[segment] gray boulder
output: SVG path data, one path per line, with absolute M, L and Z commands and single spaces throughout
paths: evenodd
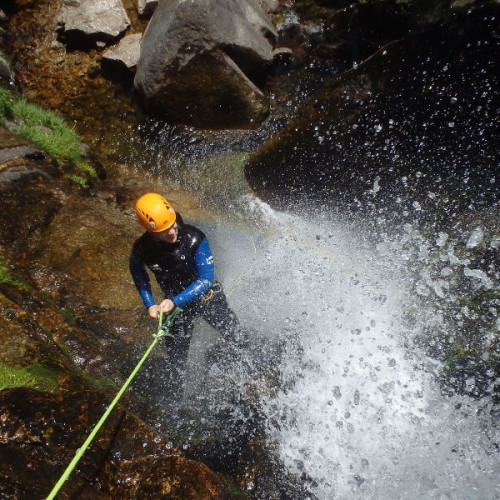
M 130 21 L 121 0 L 65 0 L 60 12 L 58 22 L 60 29 L 68 39 L 76 39 L 103 44 L 112 42 L 118 38 L 130 25 Z
M 268 112 L 267 100 L 248 76 L 273 61 L 273 42 L 276 36 L 275 29 L 255 0 L 163 0 L 158 5 L 143 37 L 134 85 L 147 110 L 152 111 L 172 121 L 205 128 L 245 128 L 254 127 L 265 118 Z
M 102 58 L 103 62 L 121 66 L 124 69 L 131 71 L 135 71 L 140 54 L 140 46 L 142 34 L 131 34 L 122 38 L 118 44 L 105 51 Z

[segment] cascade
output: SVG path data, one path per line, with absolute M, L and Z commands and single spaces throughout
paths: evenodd
M 261 218 L 261 228 L 210 227 L 222 277 L 231 302 L 245 326 L 257 334 L 252 340 L 259 351 L 275 353 L 271 365 L 279 373 L 277 386 L 259 393 L 259 406 L 265 420 L 267 439 L 275 445 L 284 468 L 306 482 L 311 499 L 454 499 L 497 498 L 500 494 L 498 447 L 500 436 L 493 397 L 500 380 L 492 378 L 480 398 L 446 389 L 442 377 L 447 363 L 431 354 L 439 334 L 453 337 L 453 326 L 446 314 L 449 307 L 460 303 L 461 295 L 451 284 L 457 272 L 481 290 L 492 290 L 493 282 L 484 279 L 467 259 L 456 265 L 452 273 L 443 272 L 434 280 L 435 268 L 451 269 L 431 253 L 444 244 L 445 234 L 428 234 L 416 222 L 373 232 L 366 223 L 318 212 L 308 217 L 274 211 L 260 200 L 246 196 L 243 202 Z M 217 384 L 223 384 L 217 376 L 203 390 L 199 374 L 201 358 L 191 364 L 197 375 L 188 376 L 188 400 L 194 408 L 193 397 L 210 394 L 202 415 L 208 419 L 226 405 L 235 420 L 245 418 L 237 404 L 228 400 Z M 240 367 L 225 375 L 234 380 L 241 379 Z M 460 236 L 470 242 L 479 236 L 477 231 Z M 441 251 L 452 261 L 453 247 Z M 470 376 L 466 383 L 472 386 L 481 382 Z M 493 321 L 491 335 L 498 326 Z

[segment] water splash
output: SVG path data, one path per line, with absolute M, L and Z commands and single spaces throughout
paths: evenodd
M 447 255 L 448 263 L 437 260 L 444 269 L 452 261 L 463 270 L 461 279 L 472 280 L 475 285 L 487 289 L 493 285 L 470 270 L 468 260 L 456 257 L 446 234 L 424 235 L 415 226 L 403 226 L 375 240 L 362 224 L 348 223 L 320 214 L 307 220 L 274 212 L 257 200 L 251 200 L 250 207 L 265 215 L 268 230 L 274 225 L 280 230 L 268 238 L 246 235 L 234 246 L 226 233 L 220 250 L 229 263 L 225 276 L 232 302 L 244 323 L 265 334 L 269 343 L 278 342 L 285 348 L 281 354 L 279 390 L 262 396 L 262 407 L 267 418 L 269 438 L 278 444 L 281 459 L 288 469 L 308 483 L 312 498 L 327 499 L 429 499 L 500 498 L 498 446 L 500 435 L 491 415 L 493 398 L 474 399 L 460 394 L 443 395 L 440 380 L 446 365 L 421 345 L 422 339 L 437 331 L 453 336 L 444 305 L 457 300 L 451 284 L 446 285 L 446 273 L 436 281 L 431 249 L 438 247 Z M 489 390 L 491 395 L 500 381 L 492 379 Z M 468 239 L 478 241 L 477 230 Z

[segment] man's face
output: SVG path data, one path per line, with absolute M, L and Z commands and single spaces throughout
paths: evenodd
M 156 239 L 168 243 L 174 243 L 177 241 L 178 233 L 178 225 L 176 222 L 166 230 L 160 232 L 152 233 Z

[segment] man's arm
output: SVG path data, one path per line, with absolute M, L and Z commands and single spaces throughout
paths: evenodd
M 215 275 L 214 263 L 212 253 L 207 239 L 203 238 L 195 253 L 194 258 L 198 276 L 199 277 L 184 290 L 171 299 L 174 305 L 175 306 L 182 307 L 208 290 L 213 286 Z
M 149 276 L 147 272 L 143 263 L 132 253 L 130 257 L 129 264 L 129 268 L 136 287 L 141 297 L 146 308 L 150 308 L 152 306 L 156 304 L 152 294 Z

